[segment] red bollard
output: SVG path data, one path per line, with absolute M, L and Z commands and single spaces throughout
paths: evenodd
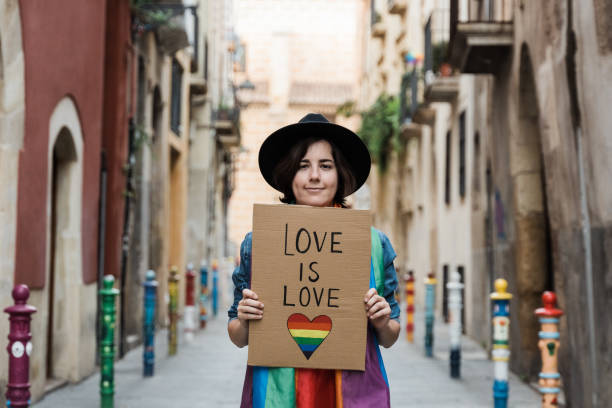
M 7 348 L 9 355 L 9 373 L 6 396 L 7 406 L 12 407 L 28 407 L 30 403 L 29 364 L 29 357 L 32 351 L 30 327 L 31 315 L 36 312 L 36 308 L 25 303 L 29 297 L 29 289 L 26 285 L 20 284 L 15 286 L 12 292 L 12 296 L 16 305 L 5 308 L 4 311 L 9 314 L 10 325 L 10 329 L 8 337 L 9 341 Z
M 412 343 L 414 342 L 414 278 L 413 271 L 409 271 L 405 276 L 405 280 L 406 284 L 405 288 L 406 300 L 406 314 L 407 318 L 406 331 L 407 340 Z
M 186 305 L 184 310 L 185 338 L 187 342 L 191 342 L 194 340 L 194 336 L 196 324 L 195 320 L 196 318 L 196 313 L 194 293 L 195 289 L 195 274 L 193 264 L 189 263 L 187 267 L 186 276 Z

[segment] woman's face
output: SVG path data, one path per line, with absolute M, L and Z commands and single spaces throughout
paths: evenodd
M 335 163 L 333 158 L 331 145 L 327 141 L 321 140 L 310 145 L 304 157 L 301 159 L 298 170 L 293 179 L 292 188 L 297 204 L 323 207 L 332 205 L 337 189 L 338 179 L 338 175 Z

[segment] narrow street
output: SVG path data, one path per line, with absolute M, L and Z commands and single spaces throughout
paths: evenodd
M 178 354 L 167 358 L 166 331 L 159 331 L 156 337 L 156 356 L 155 377 L 146 379 L 142 378 L 142 347 L 135 348 L 115 365 L 115 408 L 208 407 L 239 407 L 247 350 L 234 347 L 227 337 L 225 320 L 221 314 L 216 320 L 212 320 L 207 328 L 197 334 L 194 342 L 188 346 L 181 337 Z M 492 383 L 493 363 L 487 359 L 486 353 L 479 345 L 464 337 L 462 353 L 461 380 L 451 380 L 449 376 L 448 360 L 447 325 L 438 322 L 435 329 L 434 359 L 424 357 L 422 342 L 424 324 L 416 324 L 415 343 L 409 344 L 403 335 L 393 347 L 382 351 L 390 384 L 392 407 L 460 407 L 471 408 L 492 406 Z M 95 374 L 78 384 L 66 386 L 51 393 L 33 406 L 37 408 L 67 407 L 71 408 L 94 407 L 99 404 L 99 374 Z M 509 407 L 527 408 L 540 406 L 540 397 L 535 391 L 511 374 Z M 422 315 L 416 314 L 416 322 L 422 320 Z

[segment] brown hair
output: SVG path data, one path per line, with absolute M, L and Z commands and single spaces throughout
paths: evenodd
M 354 189 L 356 184 L 356 179 L 352 172 L 351 168 L 340 149 L 330 139 L 319 136 L 313 136 L 302 139 L 292 146 L 284 157 L 275 165 L 273 178 L 276 184 L 283 195 L 280 199 L 281 202 L 290 204 L 295 202 L 296 199 L 292 189 L 292 182 L 299 168 L 301 159 L 305 156 L 309 147 L 316 142 L 323 140 L 328 142 L 331 146 L 332 154 L 337 171 L 338 177 L 337 189 L 332 203 L 345 206 L 345 197 L 351 193 Z

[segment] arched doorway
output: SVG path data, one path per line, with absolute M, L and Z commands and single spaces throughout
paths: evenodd
M 62 255 L 66 252 L 68 243 L 65 239 L 65 233 L 70 230 L 69 201 L 71 178 L 74 174 L 77 157 L 72 135 L 67 128 L 63 127 L 60 131 L 53 147 L 52 152 L 51 200 L 50 224 L 51 230 L 49 273 L 48 287 L 49 289 L 48 308 L 47 343 L 47 380 L 51 382 L 66 380 L 66 374 L 61 367 L 61 361 L 58 357 L 61 353 L 62 343 L 65 338 L 71 336 L 66 330 L 65 323 L 69 317 L 64 315 L 65 309 L 60 305 L 70 294 L 66 292 L 65 282 L 70 277 L 67 276 L 68 266 L 64 263 L 68 260 Z
M 65 96 L 56 106 L 50 118 L 49 129 L 47 212 L 49 216 L 47 225 L 48 237 L 48 252 L 46 288 L 48 309 L 47 314 L 46 369 L 47 389 L 67 381 L 75 381 L 79 379 L 79 367 L 81 362 L 94 357 L 89 347 L 83 348 L 81 343 L 89 340 L 80 334 L 81 318 L 95 312 L 95 302 L 86 302 L 90 299 L 95 299 L 95 285 L 90 285 L 89 293 L 82 293 L 86 289 L 83 283 L 82 274 L 81 213 L 82 215 L 83 147 L 81 128 L 77 110 L 71 98 Z M 85 298 L 86 305 L 80 300 Z M 85 348 L 91 352 L 84 353 Z
M 527 46 L 524 43 L 521 49 L 519 80 L 518 131 L 511 146 L 516 238 L 515 266 L 516 302 L 518 309 L 518 322 L 520 333 L 520 343 L 517 358 L 519 374 L 535 378 L 539 370 L 539 351 L 535 340 L 539 329 L 537 319 L 533 319 L 533 311 L 541 305 L 541 295 L 543 291 L 554 289 L 553 267 L 551 254 L 550 231 L 547 207 L 545 170 L 542 152 L 542 140 L 539 125 L 539 111 L 532 64 Z

